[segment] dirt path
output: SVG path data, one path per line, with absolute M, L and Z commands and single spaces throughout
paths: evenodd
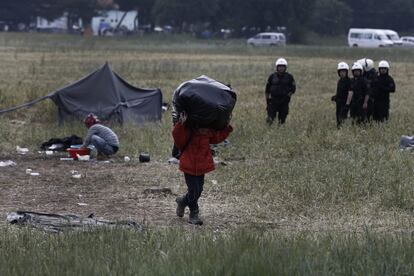
M 92 213 L 97 217 L 114 220 L 130 220 L 156 227 L 191 227 L 186 221 L 186 217 L 182 219 L 175 216 L 175 196 L 185 192 L 183 178 L 176 165 L 169 164 L 165 161 L 152 161 L 148 163 L 140 163 L 134 160 L 127 163 L 120 157 L 113 159 L 111 163 L 95 162 L 61 161 L 58 155 L 48 156 L 37 154 L 8 156 L 3 154 L 1 160 L 12 160 L 18 164 L 16 166 L 0 168 L 0 226 L 6 224 L 5 219 L 8 213 L 19 210 L 56 213 L 71 213 L 87 216 Z M 363 231 L 368 228 L 381 232 L 409 232 L 413 230 L 414 218 L 410 212 L 378 210 L 374 204 L 365 204 L 363 208 L 349 209 L 338 206 L 331 210 L 315 208 L 307 211 L 308 216 L 287 214 L 282 209 L 270 211 L 256 204 L 248 195 L 244 198 L 229 195 L 223 196 L 209 188 L 210 183 L 206 183 L 206 188 L 200 201 L 205 227 L 215 230 L 224 230 L 244 226 L 281 230 L 286 233 L 302 231 L 322 232 L 331 231 Z M 171 189 L 172 194 L 159 194 L 147 193 L 146 190 L 154 187 Z M 29 168 L 41 175 L 31 176 L 25 172 Z M 73 169 L 82 175 L 80 179 L 73 178 Z M 210 175 L 206 181 L 212 181 Z
M 127 163 L 121 158 L 114 158 L 110 163 L 96 162 L 60 161 L 60 157 L 66 157 L 66 154 L 49 156 L 43 155 L 32 154 L 28 155 L 18 155 L 2 156 L 1 160 L 13 160 L 18 165 L 0 168 L 0 218 L 6 218 L 8 212 L 20 210 L 57 213 L 73 213 L 86 216 L 92 213 L 97 217 L 116 220 L 126 219 L 161 227 L 168 226 L 187 225 L 185 218 L 181 219 L 175 216 L 175 197 L 185 191 L 182 175 L 177 171 L 177 165 L 154 161 L 147 163 L 140 163 L 134 160 Z M 239 224 L 242 220 L 236 215 L 237 213 L 230 198 L 224 202 L 218 202 L 206 193 L 203 196 L 203 216 L 212 228 L 220 228 Z M 170 188 L 173 193 L 148 193 L 146 190 L 152 188 Z M 38 172 L 40 176 L 32 176 L 26 173 L 27 169 Z M 74 178 L 72 171 L 76 171 L 82 176 L 78 179 Z

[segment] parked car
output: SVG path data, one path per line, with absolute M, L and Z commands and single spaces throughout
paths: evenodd
M 402 38 L 401 36 L 402 46 L 405 47 L 414 47 L 414 36 L 403 36 Z
M 388 38 L 384 31 L 379 29 L 364 29 L 350 28 L 348 35 L 348 45 L 351 47 L 364 47 L 368 48 L 383 47 L 389 47 L 394 45 L 394 42 Z
M 273 33 L 270 32 L 266 33 L 260 33 L 248 39 L 247 42 L 249 45 L 256 46 L 285 46 L 286 44 L 286 38 L 284 34 L 282 33 Z

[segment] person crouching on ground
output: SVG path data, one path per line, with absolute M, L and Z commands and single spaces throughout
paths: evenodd
M 179 119 L 173 129 L 172 133 L 175 144 L 181 152 L 179 169 L 184 173 L 185 181 L 188 189 L 186 194 L 176 199 L 177 206 L 176 213 L 178 217 L 184 217 L 185 207 L 189 206 L 190 211 L 188 223 L 202 226 L 203 223 L 199 216 L 199 210 L 198 201 L 203 190 L 204 180 L 205 174 L 215 169 L 214 163 L 210 148 L 210 144 L 217 144 L 223 142 L 229 135 L 233 128 L 228 124 L 224 129 L 219 131 L 205 128 L 195 128 L 189 127 L 186 123 L 188 115 L 184 112 L 180 114 Z
M 84 122 L 88 130 L 87 134 L 84 140 L 82 147 L 86 147 L 90 145 L 94 145 L 97 151 L 97 160 L 103 160 L 107 159 L 118 151 L 119 147 L 119 141 L 117 135 L 109 128 L 101 124 L 100 120 L 95 115 L 91 113 L 86 117 Z

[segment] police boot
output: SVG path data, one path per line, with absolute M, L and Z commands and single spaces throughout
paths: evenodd
M 189 218 L 188 223 L 196 225 L 202 225 L 203 223 L 203 222 L 199 217 L 199 211 L 198 209 L 196 210 L 192 210 L 192 211 L 190 210 Z
M 266 122 L 270 127 L 273 123 L 273 119 L 271 117 L 267 117 L 266 120 Z
M 177 197 L 176 200 L 177 206 L 176 211 L 176 215 L 179 217 L 183 217 L 185 212 L 186 205 L 184 200 L 184 196 L 180 196 L 182 197 Z

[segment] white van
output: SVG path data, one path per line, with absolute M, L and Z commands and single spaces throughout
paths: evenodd
M 393 41 L 390 40 L 384 32 L 383 30 L 375 29 L 364 29 L 350 28 L 348 35 L 348 45 L 351 47 L 363 47 L 367 48 L 380 47 L 389 47 L 394 45 Z
M 247 42 L 249 45 L 256 46 L 285 46 L 286 44 L 286 38 L 284 34 L 282 33 L 273 33 L 270 32 L 266 33 L 260 33 L 248 39 Z
M 394 42 L 394 46 L 400 46 L 402 45 L 402 41 L 399 36 L 399 35 L 396 31 L 387 29 L 383 30 L 383 31 L 388 38 L 389 39 Z

